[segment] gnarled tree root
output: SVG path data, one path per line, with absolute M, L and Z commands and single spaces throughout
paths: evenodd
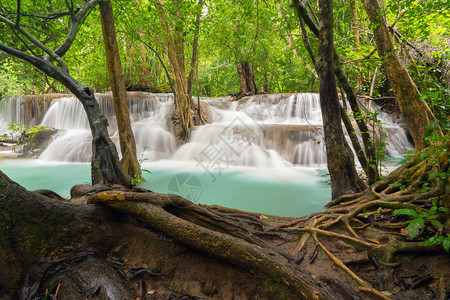
M 223 217 L 175 195 L 163 195 L 150 192 L 146 193 L 139 193 L 116 191 L 98 193 L 89 199 L 90 203 L 102 204 L 138 218 L 155 230 L 162 233 L 187 246 L 245 268 L 250 268 L 258 270 L 269 276 L 274 280 L 283 282 L 289 288 L 296 290 L 300 298 L 311 299 L 332 299 L 335 295 L 326 288 L 322 286 L 318 280 L 294 264 L 290 263 L 287 255 L 282 255 L 273 249 L 265 245 L 250 233 L 246 233 L 247 237 L 241 236 L 242 226 L 228 221 Z

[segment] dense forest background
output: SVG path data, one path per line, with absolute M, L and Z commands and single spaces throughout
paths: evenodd
M 131 1 L 114 1 L 113 6 L 120 54 L 127 88 L 158 92 L 170 92 L 171 88 L 164 68 L 170 73 L 169 60 L 165 52 L 167 37 L 163 28 L 164 22 L 168 21 L 182 32 L 186 73 L 196 67 L 192 94 L 209 97 L 222 96 L 238 92 L 240 88 L 239 68 L 246 64 L 251 68 L 258 91 L 267 93 L 318 92 L 318 77 L 304 44 L 302 38 L 308 38 L 313 50 L 317 52 L 318 40 L 308 31 L 302 31 L 298 16 L 289 1 L 167 1 L 163 3 L 141 0 Z M 404 0 L 382 2 L 383 13 L 387 18 L 396 49 L 421 93 L 438 119 L 446 119 L 449 107 L 449 28 L 450 13 L 440 1 L 419 1 Z M 380 70 L 381 64 L 370 25 L 362 3 L 357 1 L 335 1 L 334 18 L 335 47 L 342 60 L 345 71 L 359 94 L 373 97 L 392 96 L 392 92 L 385 74 Z M 100 14 L 97 7 L 85 20 L 74 43 L 65 57 L 70 74 L 77 80 L 99 92 L 108 91 L 110 86 L 104 51 Z M 0 92 L 3 96 L 15 94 L 37 94 L 47 92 L 64 92 L 64 87 L 28 64 L 0 53 Z M 30 1 L 22 4 L 22 12 L 33 11 L 34 16 L 22 16 L 22 24 L 51 49 L 60 43 L 67 30 L 69 21 L 58 16 L 59 12 L 67 11 L 66 2 Z M 0 35 L 1 42 L 7 44 L 13 41 L 21 43 L 16 35 Z M 9 1 L 11 6 L 5 5 L 1 13 L 6 16 L 16 8 L 16 1 Z M 198 66 L 189 63 L 196 46 Z M 318 2 L 310 1 L 311 12 L 318 11 Z M 37 17 L 40 8 L 44 15 L 51 11 L 55 13 L 41 18 Z M 161 19 L 162 9 L 167 20 Z M 194 42 L 198 37 L 198 47 Z

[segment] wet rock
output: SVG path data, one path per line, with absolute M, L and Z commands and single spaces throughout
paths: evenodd
M 58 130 L 50 127 L 42 126 L 36 126 L 26 132 L 24 136 L 23 144 L 23 152 L 22 157 L 27 158 L 38 158 L 47 147 L 51 143 L 58 132 Z
M 86 184 L 77 184 L 71 188 L 70 193 L 71 197 L 70 202 L 74 204 L 86 204 L 88 199 L 91 194 L 111 189 L 101 184 L 94 185 L 94 186 Z

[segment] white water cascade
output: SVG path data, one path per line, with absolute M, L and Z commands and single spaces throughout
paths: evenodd
M 231 166 L 248 166 L 265 168 L 298 166 L 325 168 L 326 164 L 319 99 L 318 94 L 289 94 L 259 95 L 243 99 L 237 102 L 229 102 L 227 98 L 201 99 L 209 108 L 210 124 L 196 127 L 193 131 L 189 142 L 178 146 L 173 134 L 169 117 L 173 104 L 171 94 L 149 94 L 137 93 L 128 93 L 130 113 L 138 151 L 138 156 L 149 161 L 167 160 L 192 162 L 208 170 L 221 170 Z M 35 108 L 24 110 L 36 114 L 31 116 L 24 115 L 20 98 L 5 98 L 0 103 L 0 124 L 11 122 L 24 123 L 29 119 L 36 123 L 41 118 L 40 125 L 47 125 L 61 130 L 59 135 L 40 156 L 41 161 L 89 162 L 91 157 L 90 133 L 86 115 L 80 102 L 73 97 L 53 97 L 44 107 L 46 115 L 37 117 Z M 392 120 L 389 115 L 382 112 L 379 116 L 387 133 L 387 151 L 389 155 L 397 156 L 412 148 L 400 123 Z M 118 145 L 118 134 L 111 94 L 96 94 L 102 112 L 108 117 L 109 125 L 108 129 L 113 141 Z
M 180 145 L 173 133 L 171 114 L 173 107 L 173 96 L 166 94 L 151 94 L 129 92 L 128 99 L 131 119 L 141 165 L 144 170 L 151 170 L 151 174 L 144 172 L 146 182 L 141 186 L 157 192 L 177 194 L 195 202 L 218 205 L 267 214 L 296 217 L 321 210 L 330 199 L 330 188 L 325 182 L 326 164 L 319 99 L 317 94 L 292 94 L 258 95 L 231 103 L 228 98 L 202 98 L 202 108 L 210 124 L 195 127 L 188 142 Z M 0 135 L 6 132 L 8 122 L 15 122 L 30 126 L 38 124 L 59 128 L 59 133 L 38 159 L 0 159 L 0 170 L 28 189 L 50 189 L 65 197 L 70 197 L 70 189 L 73 185 L 90 182 L 89 162 L 91 158 L 91 135 L 82 105 L 72 95 L 53 95 L 9 97 L 0 101 Z M 388 135 L 388 154 L 399 155 L 412 148 L 401 125 L 401 120 L 393 120 L 388 114 L 380 113 L 380 118 Z M 118 134 L 111 94 L 96 94 L 99 105 L 109 123 L 108 132 L 118 147 Z

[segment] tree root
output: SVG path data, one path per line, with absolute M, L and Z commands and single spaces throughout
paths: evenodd
M 127 214 L 138 218 L 155 230 L 164 234 L 185 245 L 242 267 L 246 266 L 260 271 L 277 281 L 283 282 L 288 288 L 292 288 L 301 294 L 303 298 L 312 299 L 329 299 L 333 298 L 332 292 L 320 286 L 316 279 L 295 265 L 290 263 L 287 258 L 263 243 L 247 231 L 248 238 L 242 235 L 243 227 L 207 210 L 180 197 L 173 195 L 164 195 L 152 193 L 139 193 L 116 191 L 110 191 L 97 194 L 90 198 L 89 202 L 106 205 Z M 206 216 L 212 219 L 206 222 Z
M 342 240 L 364 248 L 366 252 L 377 253 L 385 259 L 379 263 L 388 268 L 398 267 L 402 262 L 394 262 L 394 257 L 397 253 L 406 252 L 418 253 L 423 252 L 442 251 L 441 245 L 425 246 L 425 241 L 407 241 L 407 235 L 399 231 L 408 227 L 411 221 L 396 217 L 392 212 L 397 209 L 408 209 L 418 212 L 426 210 L 430 207 L 432 200 L 440 201 L 440 205 L 446 206 L 445 202 L 450 198 L 445 188 L 446 184 L 436 178 L 429 180 L 431 171 L 447 172 L 449 163 L 447 154 L 443 151 L 434 162 L 429 158 L 421 160 L 418 154 L 404 165 L 393 172 L 388 176 L 359 193 L 354 195 L 344 195 L 330 202 L 326 211 L 316 213 L 312 215 L 313 220 L 307 221 L 304 217 L 283 225 L 274 227 L 268 230 L 303 233 L 292 251 L 294 255 L 306 247 L 313 236 L 312 244 L 320 247 L 334 263 L 347 273 L 357 284 L 360 291 L 368 293 L 382 299 L 389 299 L 383 293 L 371 287 L 367 281 L 359 277 L 352 271 L 339 259 L 330 252 L 323 243 L 319 241 L 318 235 L 328 238 Z M 421 191 L 425 181 L 429 187 L 429 191 Z

